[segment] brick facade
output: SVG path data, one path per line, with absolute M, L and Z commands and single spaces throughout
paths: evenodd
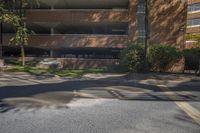
M 45 30 L 49 32 L 45 34 L 39 34 L 31 35 L 29 41 L 29 46 L 34 47 L 46 49 L 73 48 L 85 48 L 89 47 L 94 48 L 125 48 L 131 42 L 136 42 L 138 38 L 137 33 L 137 18 L 138 0 L 127 0 L 129 3 L 125 9 L 62 9 L 30 9 L 26 10 L 26 16 L 25 20 L 27 23 L 27 25 L 34 26 L 39 30 Z M 149 20 L 150 40 L 150 44 L 159 44 L 174 45 L 181 48 L 184 47 L 185 39 L 185 34 L 187 11 L 187 0 L 151 0 L 149 4 Z M 86 31 L 90 26 L 100 26 L 99 31 L 103 28 L 112 30 L 109 32 L 113 32 L 116 30 L 121 30 L 117 27 L 122 27 L 122 30 L 127 30 L 127 34 L 114 35 L 111 33 L 107 34 L 95 34 L 95 29 L 93 34 L 89 34 L 85 33 L 81 34 L 65 34 L 58 30 L 63 30 L 65 27 L 70 28 L 71 24 L 75 27 L 81 26 L 85 26 Z M 13 35 L 6 33 L 3 38 L 3 43 L 6 47 L 10 39 L 9 38 Z M 55 28 L 59 26 L 64 26 L 59 29 Z M 114 28 L 111 28 L 113 24 Z M 127 29 L 123 27 L 126 27 L 127 24 Z M 105 28 L 106 25 L 109 25 Z

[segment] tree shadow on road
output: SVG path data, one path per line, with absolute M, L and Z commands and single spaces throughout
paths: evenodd
M 153 78 L 151 74 L 151 76 L 137 77 L 131 77 L 126 75 L 122 77 L 110 77 L 98 79 L 78 79 L 70 80 L 59 83 L 40 83 L 32 85 L 14 86 L 6 86 L 0 87 L 0 113 L 4 113 L 11 110 L 19 111 L 22 109 L 26 110 L 44 108 L 68 108 L 67 104 L 73 100 L 75 100 L 78 98 L 87 98 L 94 99 L 103 98 L 112 99 L 127 100 L 150 101 L 173 101 L 167 96 L 174 95 L 174 93 L 166 92 L 161 91 L 156 85 L 156 83 L 148 82 L 142 82 L 146 80 Z M 194 81 L 188 81 L 173 87 L 172 90 L 176 93 L 177 97 L 176 101 L 200 101 L 200 98 L 196 94 L 200 92 L 199 88 L 192 87 L 190 88 L 184 87 L 183 88 L 184 84 L 189 84 Z M 162 84 L 167 84 L 169 81 L 164 81 L 161 77 Z M 195 93 L 190 93 L 191 90 Z

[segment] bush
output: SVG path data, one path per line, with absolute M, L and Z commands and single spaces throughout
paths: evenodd
M 183 51 L 183 53 L 185 60 L 185 68 L 183 69 L 188 70 L 193 70 L 198 71 L 200 68 L 199 69 L 200 61 L 200 48 L 193 48 L 191 49 L 187 49 Z
M 129 70 L 135 72 L 141 72 L 143 70 L 144 64 L 144 56 L 145 58 L 144 49 L 144 44 L 131 44 L 131 45 L 122 51 L 120 59 L 120 63 L 124 66 Z
M 154 45 L 149 48 L 148 59 L 151 70 L 156 71 L 164 71 L 169 67 L 171 66 L 169 65 L 172 65 L 180 59 L 181 55 L 180 51 L 176 48 L 172 46 L 164 45 Z
M 190 56 L 191 55 L 200 57 L 200 48 L 193 48 L 189 49 L 185 49 L 183 52 L 184 56 Z

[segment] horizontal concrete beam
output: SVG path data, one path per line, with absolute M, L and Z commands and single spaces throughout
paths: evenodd
M 200 26 L 196 26 L 192 27 L 188 27 L 187 29 L 187 33 L 200 33 Z
M 200 0 L 188 0 L 188 4 L 191 4 L 200 3 Z
M 47 9 L 45 8 L 60 9 L 102 9 L 119 8 L 127 8 L 129 0 L 28 0 L 29 4 L 31 8 L 40 8 Z
M 124 35 L 33 35 L 29 37 L 29 46 L 34 47 L 48 49 L 68 48 L 74 47 L 72 48 L 81 47 L 87 47 L 106 48 L 125 48 L 128 40 L 128 36 Z M 4 45 L 8 45 L 9 41 L 9 39 L 13 36 L 9 34 L 4 34 L 3 37 L 3 43 Z
M 26 21 L 29 22 L 47 22 L 72 23 L 74 24 L 75 23 L 100 22 L 128 22 L 128 10 L 90 10 L 86 9 L 88 10 L 27 10 L 26 15 L 27 16 Z
M 191 19 L 200 18 L 200 12 L 195 12 L 193 13 L 188 13 L 187 18 L 187 19 Z

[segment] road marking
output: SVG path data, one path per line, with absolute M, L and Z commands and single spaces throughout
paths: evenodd
M 108 90 L 108 92 L 119 99 L 123 99 L 124 97 L 120 95 L 120 94 L 115 91 L 111 90 Z
M 81 92 L 76 90 L 73 90 L 74 97 L 78 97 L 91 98 L 100 98 L 100 97 L 93 94 Z
M 135 97 L 133 98 L 140 96 L 141 95 L 148 94 L 151 92 L 149 91 L 144 90 L 140 91 L 136 90 L 131 90 L 121 89 L 113 87 L 106 87 L 106 90 L 111 94 L 117 98 L 122 100 L 126 100 L 130 98 L 130 96 L 132 97 L 131 98 Z M 132 95 L 130 95 L 127 96 L 126 92 L 127 93 Z
M 163 85 L 158 85 L 158 86 L 161 90 L 165 92 L 165 91 L 169 91 L 173 94 L 172 95 L 168 95 L 168 97 L 172 100 L 176 102 L 174 103 L 181 109 L 196 122 L 200 125 L 200 113 L 197 109 L 193 107 L 187 102 L 180 102 L 176 101 L 178 99 L 178 95 L 174 92 L 171 91 L 167 86 Z
M 9 79 L 11 79 L 22 82 L 30 84 L 34 83 L 35 84 L 42 84 L 44 83 L 38 80 L 36 80 L 29 78 L 30 79 L 20 78 L 12 77 Z

